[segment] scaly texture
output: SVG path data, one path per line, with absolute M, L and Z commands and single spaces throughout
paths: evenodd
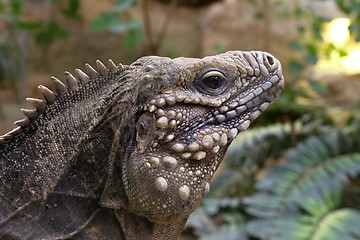
M 272 55 L 262 52 L 248 52 L 234 51 L 201 59 L 183 58 L 143 57 L 129 66 L 115 65 L 110 59 L 108 68 L 97 60 L 97 71 L 86 63 L 87 74 L 76 68 L 77 78 L 65 71 L 65 84 L 52 76 L 55 93 L 42 85 L 38 87 L 44 96 L 44 100 L 27 98 L 36 110 L 22 109 L 26 118 L 15 123 L 18 127 L 0 138 L 0 238 L 43 239 L 176 239 L 181 232 L 187 218 L 210 189 L 210 181 L 232 140 L 266 109 L 279 94 L 284 85 L 280 63 Z

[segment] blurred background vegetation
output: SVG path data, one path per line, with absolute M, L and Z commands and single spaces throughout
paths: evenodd
M 277 101 L 250 128 L 236 139 L 230 148 L 227 157 L 212 185 L 212 189 L 200 207 L 189 219 L 183 239 L 287 239 L 360 239 L 360 100 L 360 2 L 356 0 L 144 0 L 109 0 L 105 1 L 87 0 L 3 0 L 0 5 L 0 134 L 12 129 L 12 122 L 21 118 L 19 108 L 24 106 L 23 98 L 36 95 L 37 84 L 45 84 L 50 75 L 61 76 L 63 71 L 81 67 L 85 62 L 94 63 L 96 59 L 105 61 L 109 58 L 127 65 L 142 55 L 182 56 L 200 57 L 230 50 L 256 50 L 269 51 L 282 61 L 287 86 Z

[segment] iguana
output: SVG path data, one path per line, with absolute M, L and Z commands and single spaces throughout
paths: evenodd
M 227 148 L 233 139 L 261 114 L 280 93 L 284 85 L 281 66 L 278 60 L 268 53 L 255 51 L 250 52 L 233 51 L 200 59 L 192 58 L 143 57 L 128 66 L 116 65 L 110 59 L 108 68 L 98 60 L 96 70 L 86 63 L 87 74 L 76 68 L 77 78 L 65 71 L 65 83 L 52 76 L 54 91 L 40 85 L 44 100 L 32 98 L 27 99 L 36 109 L 21 109 L 26 118 L 14 123 L 19 127 L 0 137 L 0 239 L 177 239 L 190 215 L 210 188 L 210 181 L 223 158 Z

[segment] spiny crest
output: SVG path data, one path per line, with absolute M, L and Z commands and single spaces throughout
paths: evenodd
M 96 71 L 93 67 L 86 63 L 85 65 L 87 74 L 79 69 L 74 69 L 79 78 L 75 78 L 69 71 L 65 71 L 65 84 L 57 78 L 53 76 L 51 78 L 55 92 L 42 85 L 39 85 L 38 88 L 45 100 L 34 98 L 26 98 L 26 101 L 35 107 L 35 109 L 21 109 L 26 118 L 13 122 L 17 127 L 12 130 L 4 135 L 0 136 L 0 144 L 5 142 L 10 139 L 17 134 L 21 132 L 23 127 L 25 127 L 41 113 L 43 113 L 46 109 L 47 105 L 52 104 L 58 97 L 62 96 L 68 92 L 86 84 L 91 80 L 95 79 L 100 76 L 107 77 L 109 72 L 111 73 L 115 73 L 124 68 L 122 64 L 116 65 L 110 58 L 108 61 L 108 68 L 99 60 L 96 61 Z

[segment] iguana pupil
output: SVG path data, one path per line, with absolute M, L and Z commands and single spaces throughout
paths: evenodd
M 220 72 L 214 70 L 209 72 L 205 73 L 201 80 L 200 91 L 212 95 L 218 95 L 224 93 L 226 90 L 227 85 L 227 81 L 226 77 Z
M 219 76 L 210 76 L 212 77 L 208 77 L 204 79 L 203 80 L 202 82 L 209 88 L 214 89 L 214 90 L 219 88 L 223 86 L 224 82 L 224 80 Z
M 226 84 L 226 80 L 224 76 L 221 73 L 214 71 L 211 72 L 206 74 L 203 79 L 202 82 L 203 84 L 209 88 L 214 89 L 214 90 L 224 86 Z

